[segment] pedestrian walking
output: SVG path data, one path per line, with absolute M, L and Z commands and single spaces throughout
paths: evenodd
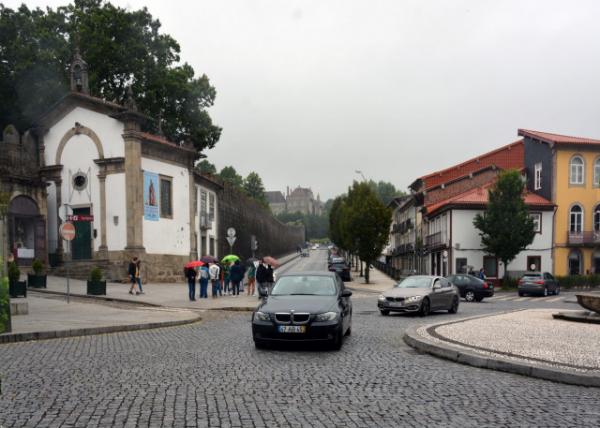
M 210 279 L 212 284 L 212 297 L 215 298 L 221 293 L 220 268 L 218 264 L 214 263 L 210 265 L 209 270 Z
M 260 259 L 260 263 L 256 271 L 256 280 L 258 284 L 259 297 L 261 297 L 269 295 L 273 284 L 273 270 L 271 266 L 266 264 L 263 259 Z
M 249 296 L 254 295 L 255 291 L 256 273 L 256 267 L 254 262 L 253 261 L 250 265 L 247 276 L 248 277 L 247 290 L 247 295 Z
M 230 273 L 231 266 L 229 263 L 225 263 L 222 270 L 223 270 L 223 293 L 226 295 L 231 295 L 230 282 L 231 282 Z
M 128 274 L 130 278 L 130 285 L 129 294 L 134 294 L 134 290 L 136 295 L 140 295 L 139 287 L 137 291 L 135 291 L 135 290 L 138 283 L 136 278 L 138 269 L 137 266 L 137 257 L 133 257 L 129 264 L 128 269 Z
M 185 272 L 184 272 L 188 282 L 188 296 L 190 301 L 195 301 L 195 288 L 196 288 L 195 284 L 197 273 L 195 269 L 190 267 L 191 268 L 185 268 Z
M 240 288 L 240 284 L 244 277 L 245 271 L 244 267 L 241 264 L 239 260 L 236 260 L 234 264 L 230 269 L 230 278 L 232 285 L 232 291 L 234 296 L 239 296 Z
M 204 265 L 205 266 L 201 266 L 199 271 L 200 277 L 199 281 L 200 285 L 200 298 L 208 298 L 207 290 L 210 276 L 208 268 Z
M 142 287 L 141 270 L 141 261 L 138 257 L 134 258 L 136 265 L 136 280 L 140 294 L 145 294 Z
M 478 274 L 479 279 L 484 280 L 486 279 L 485 272 L 484 273 L 484 268 L 481 268 Z

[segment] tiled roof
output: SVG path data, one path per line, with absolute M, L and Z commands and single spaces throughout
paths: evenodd
M 425 190 L 457 178 L 468 175 L 485 167 L 494 165 L 499 168 L 504 169 L 514 168 L 519 169 L 524 167 L 524 147 L 523 140 L 519 140 L 512 143 L 476 157 L 459 164 L 421 177 Z
M 580 137 L 567 136 L 563 135 L 544 132 L 522 129 L 518 129 L 518 136 L 528 137 L 540 140 L 548 143 L 559 144 L 573 144 L 600 145 L 600 140 Z
M 267 191 L 265 193 L 268 203 L 286 203 L 285 198 L 282 192 L 280 191 Z
M 183 150 L 195 152 L 195 150 L 184 145 L 179 145 L 166 139 L 165 137 L 145 132 L 139 132 L 139 135 L 145 140 L 154 142 L 169 146 L 173 148 Z
M 427 214 L 430 215 L 435 212 L 446 206 L 453 205 L 458 205 L 463 206 L 467 205 L 480 206 L 485 206 L 488 202 L 488 190 L 492 187 L 495 182 L 495 177 L 494 179 L 482 186 L 477 187 L 445 200 L 434 203 L 425 207 Z M 549 208 L 554 206 L 554 204 L 546 199 L 534 193 L 526 192 L 524 196 L 524 200 L 527 205 L 531 207 L 547 207 Z

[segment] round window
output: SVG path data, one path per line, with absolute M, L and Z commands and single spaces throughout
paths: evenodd
M 80 191 L 86 188 L 87 184 L 87 178 L 86 174 L 79 172 L 73 178 L 73 185 L 75 189 Z

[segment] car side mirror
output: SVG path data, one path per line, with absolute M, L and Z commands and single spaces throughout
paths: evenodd
M 341 297 L 348 297 L 352 296 L 352 291 L 348 290 L 349 289 L 344 289 L 341 294 Z

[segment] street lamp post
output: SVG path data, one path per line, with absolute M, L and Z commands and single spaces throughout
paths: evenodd
M 362 171 L 360 170 L 355 170 L 355 173 L 360 175 L 362 177 L 363 181 L 365 181 L 366 183 L 367 180 Z

